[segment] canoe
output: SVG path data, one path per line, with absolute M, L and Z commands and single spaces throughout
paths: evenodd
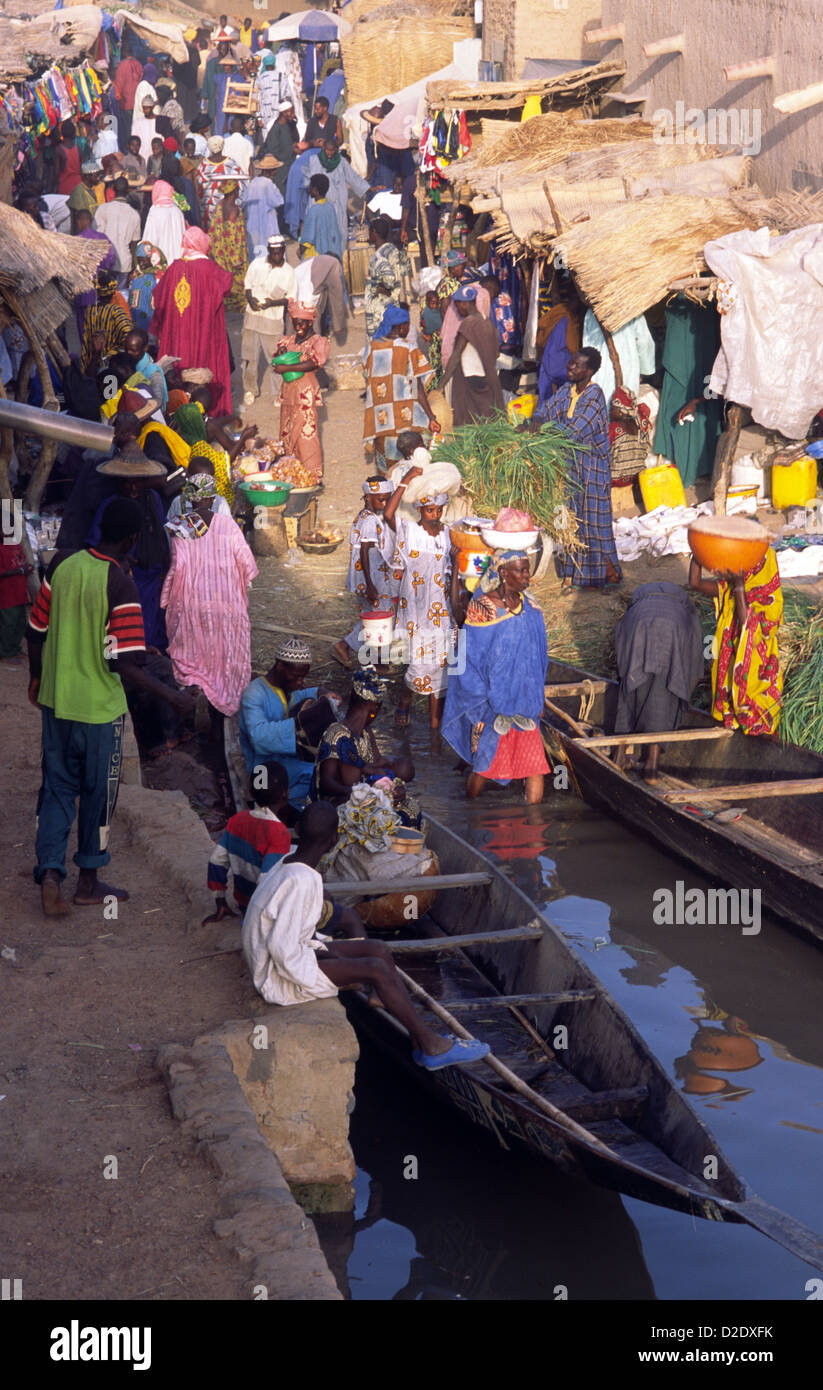
M 816 942 L 823 943 L 823 847 L 819 836 L 823 817 L 823 757 L 772 737 L 748 737 L 740 731 L 723 731 L 707 713 L 690 706 L 682 728 L 713 735 L 663 743 L 658 783 L 649 786 L 637 772 L 621 772 L 612 759 L 615 748 L 588 744 L 580 720 L 582 703 L 589 735 L 613 731 L 618 684 L 556 660 L 549 662 L 547 679 L 554 711 L 547 706 L 546 718 L 567 757 L 581 795 L 594 807 L 609 812 L 672 854 L 695 865 L 702 873 L 742 890 L 761 890 L 761 909 Z M 700 812 L 721 810 L 732 805 L 747 809 L 742 819 L 729 823 L 703 817 Z M 589 680 L 594 688 L 591 707 L 579 688 Z M 573 687 L 569 694 L 558 691 L 564 685 Z
M 504 1147 L 522 1146 L 569 1174 L 632 1197 L 703 1218 L 750 1224 L 818 1269 L 823 1269 L 823 1240 L 794 1219 L 765 1204 L 747 1188 L 709 1130 L 587 964 L 543 913 L 487 858 L 444 825 L 428 817 L 428 842 L 438 855 L 442 883 L 432 910 L 404 932 L 403 941 L 389 941 L 395 961 L 414 984 L 474 1035 L 486 1041 L 525 1092 L 498 1075 L 486 1061 L 429 1073 L 413 1064 L 408 1033 L 390 1014 L 369 1004 L 364 993 L 354 990 L 340 994 L 356 1026 L 427 1088 L 493 1134 Z M 441 1018 L 417 997 L 427 1021 L 443 1031 Z

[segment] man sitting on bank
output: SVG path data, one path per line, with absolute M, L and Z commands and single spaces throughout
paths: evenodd
M 298 750 L 298 727 L 295 717 L 299 705 L 306 700 L 328 697 L 339 703 L 339 698 L 326 686 L 304 688 L 304 682 L 309 673 L 312 656 L 310 647 L 296 636 L 283 639 L 275 650 L 273 665 L 265 676 L 253 679 L 243 692 L 237 718 L 239 739 L 249 775 L 254 786 L 254 767 L 274 758 L 285 767 L 289 778 L 289 804 L 298 811 L 304 805 L 313 773 L 313 761 L 303 761 Z
M 479 1061 L 489 1052 L 489 1045 L 473 1040 L 456 1040 L 442 1037 L 421 1021 L 393 962 L 389 948 L 381 942 L 365 939 L 330 940 L 316 935 L 318 929 L 333 923 L 334 906 L 323 899 L 323 881 L 316 867 L 338 838 L 337 810 L 327 802 L 315 802 L 302 813 L 297 824 L 298 844 L 296 851 L 263 876 L 247 908 L 242 931 L 242 948 L 256 989 L 271 1004 L 291 1005 L 336 996 L 339 988 L 370 988 L 382 1004 L 407 1030 L 415 1047 L 412 1055 L 417 1064 L 432 1072 L 451 1065 Z

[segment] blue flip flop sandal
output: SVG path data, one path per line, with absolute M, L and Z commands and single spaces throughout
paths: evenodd
M 413 1053 L 413 1061 L 428 1071 L 435 1071 L 451 1066 L 472 1063 L 484 1058 L 490 1051 L 489 1045 L 474 1039 L 455 1039 L 452 1046 L 445 1053 L 433 1055 L 427 1054 L 416 1048 Z

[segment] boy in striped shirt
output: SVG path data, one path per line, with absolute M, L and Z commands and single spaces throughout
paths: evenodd
M 233 895 L 242 916 L 261 876 L 277 865 L 291 849 L 291 834 L 278 815 L 287 804 L 289 787 L 288 775 L 282 763 L 271 761 L 258 764 L 253 771 L 253 781 L 255 805 L 251 810 L 243 810 L 231 817 L 219 842 L 216 846 L 208 864 L 208 888 L 215 896 L 216 912 L 203 920 L 202 925 L 235 915 L 227 905 L 228 877 L 230 871 L 233 879 Z

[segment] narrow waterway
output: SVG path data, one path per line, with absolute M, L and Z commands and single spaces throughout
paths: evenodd
M 567 792 L 549 792 L 542 806 L 527 808 L 513 790 L 495 789 L 469 806 L 449 748 L 430 747 L 428 732 L 417 724 L 411 738 L 423 806 L 495 860 L 577 948 L 694 1106 L 742 1177 L 763 1199 L 823 1233 L 823 1036 L 819 1022 L 823 983 L 823 953 L 764 916 L 759 935 L 743 935 L 740 926 L 657 926 L 652 917 L 656 890 L 713 886 L 689 866 L 667 856 Z M 351 1138 L 358 1167 L 356 1213 L 326 1224 L 321 1233 L 341 1284 L 352 1299 L 805 1299 L 814 1270 L 746 1226 L 703 1221 L 570 1181 L 548 1165 L 500 1149 L 493 1139 L 431 1101 L 365 1046 L 358 1073 Z

